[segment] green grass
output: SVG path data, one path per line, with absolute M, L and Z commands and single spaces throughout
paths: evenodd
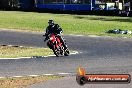
M 52 50 L 51 50 L 47 48 L 31 48 L 25 47 L 19 48 L 21 47 L 17 48 L 19 47 L 12 47 L 4 46 L 0 46 L 0 58 L 10 58 L 25 57 L 40 56 L 45 56 L 53 54 Z
M 26 87 L 36 83 L 38 83 L 50 80 L 61 78 L 61 76 L 44 76 L 30 77 L 26 76 L 28 77 L 24 77 L 12 78 L 0 78 L 0 88 L 26 88 Z
M 121 17 L 107 16 L 103 16 L 85 15 L 79 15 L 61 14 L 56 14 L 46 13 L 28 12 L 24 12 L 6 11 L 0 11 L 0 28 L 4 28 L 13 29 L 22 30 L 37 31 L 41 32 L 48 26 L 47 22 L 50 18 L 51 19 L 55 20 L 56 23 L 60 24 L 63 29 L 65 34 L 80 34 L 87 35 L 91 34 L 102 35 L 108 35 L 105 33 L 107 29 L 108 30 L 117 28 L 131 30 L 132 32 L 132 18 L 128 17 Z
M 0 46 L 0 58 L 12 58 L 27 57 L 34 57 L 32 56 L 37 57 L 41 56 L 39 57 L 43 56 L 54 55 L 53 51 L 52 50 L 48 48 L 44 48 L 32 47 L 33 48 L 29 47 L 14 47 L 4 46 Z M 70 50 L 70 53 L 73 53 L 77 51 Z

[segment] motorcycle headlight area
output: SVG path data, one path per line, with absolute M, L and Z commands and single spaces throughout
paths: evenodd
M 50 36 L 50 40 L 53 40 L 55 38 L 51 37 Z

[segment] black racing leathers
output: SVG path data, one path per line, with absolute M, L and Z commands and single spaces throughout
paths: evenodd
M 62 42 L 63 45 L 66 51 L 67 47 L 66 43 L 63 38 L 60 34 L 63 32 L 61 27 L 57 24 L 53 24 L 55 25 L 49 25 L 46 29 L 46 34 L 45 32 L 46 39 L 44 40 L 46 40 L 48 35 L 52 33 L 59 37 L 61 42 Z
M 46 29 L 46 31 L 45 35 L 47 35 L 53 33 L 56 35 L 61 33 L 62 31 L 61 27 L 57 24 L 53 24 L 55 25 L 49 25 Z

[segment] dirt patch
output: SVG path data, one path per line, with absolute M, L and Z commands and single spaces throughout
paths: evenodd
M 25 88 L 27 86 L 37 83 L 43 82 L 49 80 L 57 79 L 63 77 L 61 76 L 40 76 L 36 77 L 25 77 L 11 78 L 1 78 L 0 81 L 0 88 Z

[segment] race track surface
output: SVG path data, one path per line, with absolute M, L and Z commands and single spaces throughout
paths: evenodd
M 5 60 L 1 59 L 0 62 L 0 76 L 8 76 L 23 75 L 21 76 L 28 75 L 39 75 L 53 73 L 60 73 L 64 72 L 69 73 L 76 73 L 78 67 L 81 66 L 85 68 L 88 73 L 127 73 L 131 74 L 132 72 L 132 40 L 130 39 L 121 38 L 101 37 L 76 36 L 66 35 L 65 38 L 69 47 L 70 50 L 75 50 L 79 52 L 79 54 L 75 55 L 71 55 L 67 57 L 57 57 L 37 58 L 26 59 L 12 60 Z M 43 42 L 43 38 L 41 33 L 30 33 L 25 32 L 21 33 L 21 32 L 8 31 L 0 30 L 0 44 L 5 44 L 18 45 L 34 47 L 47 47 L 45 43 Z

